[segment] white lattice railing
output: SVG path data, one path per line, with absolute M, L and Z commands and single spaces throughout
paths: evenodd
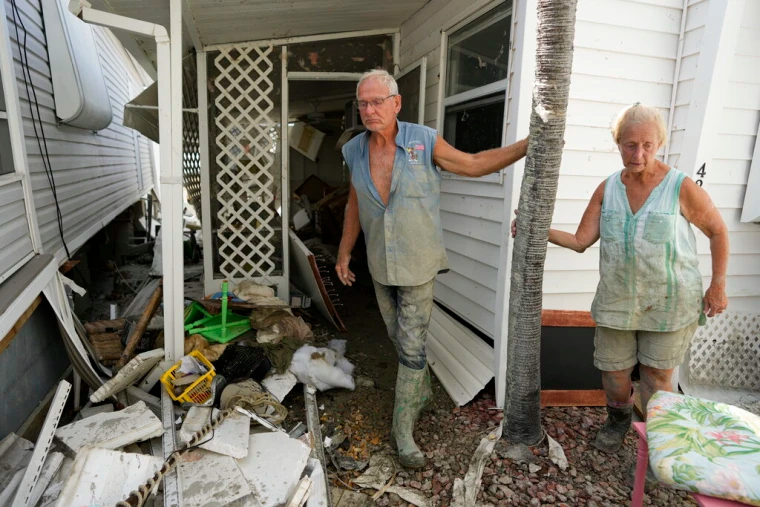
M 187 191 L 190 202 L 194 207 L 200 216 L 201 204 L 200 158 L 199 131 L 198 118 L 196 113 L 190 112 L 183 112 L 183 184 Z
M 219 152 L 216 158 L 219 208 L 218 213 L 218 229 L 220 270 L 225 277 L 235 280 L 269 279 L 276 267 L 273 257 L 277 251 L 275 229 L 279 219 L 275 211 L 276 191 L 275 170 L 275 139 L 270 133 L 276 129 L 277 123 L 273 118 L 274 104 L 270 97 L 274 88 L 270 76 L 273 70 L 271 46 L 240 45 L 230 49 L 222 49 L 213 61 L 219 74 L 214 81 L 217 90 L 215 122 L 219 132 L 215 140 Z
M 691 343 L 689 361 L 689 380 L 691 384 L 741 388 L 760 391 L 760 314 L 734 313 L 723 314 L 708 320 L 707 325 L 698 329 Z

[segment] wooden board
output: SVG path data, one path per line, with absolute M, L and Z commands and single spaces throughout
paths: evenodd
M 541 390 L 541 407 L 572 406 L 606 406 L 606 397 L 603 390 Z
M 595 328 L 596 324 L 591 316 L 590 312 L 584 311 L 547 310 L 542 310 L 542 326 L 547 327 L 588 327 Z
M 5 337 L 0 342 L 0 355 L 9 346 L 13 339 L 31 316 L 42 301 L 42 297 L 40 294 L 32 303 L 29 307 L 19 318 Z

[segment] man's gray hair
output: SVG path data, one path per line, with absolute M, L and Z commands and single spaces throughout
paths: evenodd
M 376 69 L 364 73 L 360 79 L 357 85 L 356 93 L 358 98 L 359 87 L 366 81 L 370 79 L 377 79 L 382 84 L 386 86 L 389 91 L 389 95 L 398 95 L 398 86 L 394 78 L 385 70 L 380 69 Z

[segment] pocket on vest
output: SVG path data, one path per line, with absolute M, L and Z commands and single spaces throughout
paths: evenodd
M 648 214 L 645 224 L 643 236 L 645 240 L 651 243 L 658 244 L 666 243 L 672 239 L 674 234 L 674 215 L 670 213 L 653 212 Z
M 623 240 L 624 236 L 624 227 L 625 217 L 623 213 L 618 211 L 603 211 L 600 221 L 600 238 L 607 242 L 618 242 Z

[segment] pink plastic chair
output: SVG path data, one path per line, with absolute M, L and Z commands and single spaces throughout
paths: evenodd
M 635 482 L 632 497 L 632 507 L 642 507 L 643 501 L 645 482 L 648 465 L 648 448 L 646 428 L 645 422 L 637 422 L 632 424 L 639 436 Z M 749 505 L 744 503 L 712 497 L 694 493 L 690 493 L 698 505 L 704 507 L 740 507 Z

